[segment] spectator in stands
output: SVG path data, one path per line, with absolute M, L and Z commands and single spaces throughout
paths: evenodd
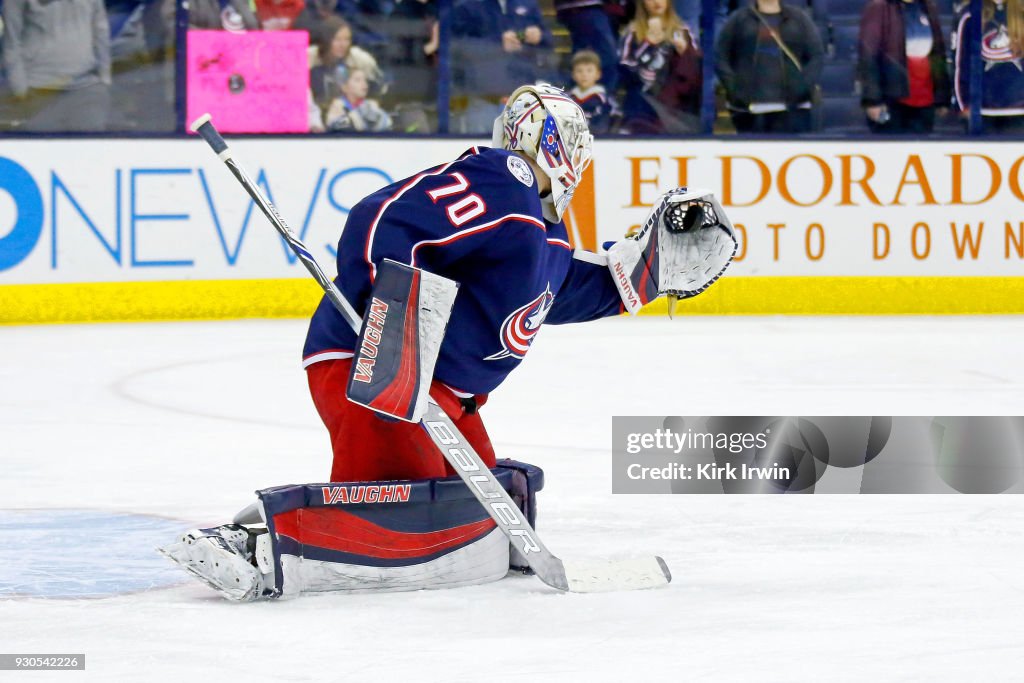
M 812 108 L 822 69 L 824 52 L 820 36 L 808 14 L 802 8 L 777 0 L 756 0 L 752 4 L 738 9 L 728 17 L 720 32 L 716 45 L 716 73 L 726 92 L 729 110 L 737 131 L 741 133 L 798 133 L 810 131 L 812 127 Z
M 574 85 L 569 93 L 584 112 L 588 122 L 590 132 L 594 134 L 604 134 L 609 132 L 612 124 L 613 105 L 608 97 L 604 86 L 599 83 L 602 71 L 600 56 L 592 50 L 581 50 L 573 55 L 571 66 Z
M 521 84 L 553 79 L 555 72 L 551 37 L 545 26 L 537 0 L 456 0 L 452 13 L 452 42 L 451 49 L 453 108 L 456 114 L 452 127 L 454 131 L 469 134 L 490 133 L 495 118 L 503 106 L 502 99 Z
M 353 45 L 351 28 L 345 20 L 334 16 L 325 18 L 316 31 L 315 39 L 316 47 L 316 62 L 311 69 L 310 84 L 315 101 L 322 107 L 326 107 L 336 95 L 349 70 L 354 69 L 362 70 L 376 95 L 385 91 L 385 81 L 383 73 L 372 55 L 358 46 Z
M 980 46 L 971 33 L 968 22 L 971 16 L 969 5 L 965 5 L 957 22 L 955 68 L 955 97 L 962 115 L 967 117 L 972 103 L 970 67 L 972 60 L 982 59 L 981 115 L 986 132 L 1006 134 L 1024 134 L 1024 71 L 1021 66 L 1024 59 L 1024 3 L 1020 0 L 982 0 L 982 26 Z
M 869 0 L 862 16 L 860 29 L 858 75 L 862 90 L 862 101 L 870 131 L 878 133 L 902 133 L 925 134 L 932 132 L 937 108 L 944 110 L 951 100 L 946 51 L 937 9 L 933 0 Z
M 557 19 L 569 32 L 573 54 L 583 50 L 591 50 L 599 56 L 602 86 L 609 92 L 615 92 L 618 79 L 618 31 L 612 19 L 605 10 L 605 0 L 554 0 Z
M 325 118 L 326 128 L 331 131 L 380 132 L 391 130 L 392 122 L 390 117 L 375 100 L 368 98 L 369 85 L 366 73 L 360 69 L 354 68 L 348 71 L 340 89 L 340 96 L 335 99 L 328 108 Z
M 691 134 L 699 132 L 699 114 L 702 83 L 701 56 L 690 29 L 683 23 L 668 0 L 642 0 L 636 7 L 636 13 L 624 36 L 621 51 L 622 78 L 625 89 L 623 104 L 623 129 L 635 134 Z
M 305 9 L 305 0 L 254 0 L 256 14 L 263 30 L 290 30 L 296 20 Z
M 10 88 L 16 99 L 13 114 L 22 124 L 22 130 L 54 132 L 69 131 L 102 131 L 106 129 L 109 112 L 111 78 L 110 29 L 102 0 L 64 0 L 44 3 L 33 0 L 3 0 L 4 36 L 4 59 Z

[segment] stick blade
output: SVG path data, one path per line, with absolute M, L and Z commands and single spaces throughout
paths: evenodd
M 569 591 L 581 593 L 637 590 L 661 587 L 671 582 L 671 573 L 662 557 L 649 557 L 618 560 L 563 560 L 564 567 Z

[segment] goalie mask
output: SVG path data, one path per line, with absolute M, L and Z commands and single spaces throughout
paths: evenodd
M 492 146 L 514 151 L 520 151 L 531 157 L 551 180 L 551 194 L 542 200 L 545 218 L 553 222 L 560 221 L 584 172 L 591 160 L 593 140 L 583 111 L 564 91 L 547 84 L 520 87 L 510 97 L 504 110 L 495 121 L 492 138 Z

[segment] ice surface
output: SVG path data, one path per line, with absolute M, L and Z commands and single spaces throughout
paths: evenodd
M 153 589 L 182 583 L 182 575 L 166 563 L 141 550 L 165 543 L 181 531 L 182 521 L 151 516 L 89 510 L 59 509 L 32 509 L 8 510 L 0 509 L 0 599 L 12 597 L 41 597 L 98 598 Z
M 612 415 L 1022 414 L 1024 407 L 1024 320 L 1017 318 L 685 318 L 617 319 L 579 326 L 545 326 L 527 360 L 481 411 L 500 455 L 536 463 L 547 471 L 537 528 L 550 548 L 564 558 L 662 554 L 675 578 L 665 590 L 565 596 L 526 576 L 474 588 L 405 594 L 314 596 L 281 603 L 231 604 L 181 572 L 180 582 L 165 581 L 150 539 L 172 529 L 225 522 L 265 486 L 323 480 L 329 469 L 329 444 L 307 394 L 298 358 L 306 325 L 301 320 L 0 328 L 0 564 L 48 573 L 32 590 L 66 596 L 85 580 L 119 584 L 122 595 L 104 598 L 15 596 L 0 571 L 0 652 L 87 653 L 85 673 L 33 673 L 32 680 L 388 681 L 1003 680 L 1019 678 L 1024 662 L 1024 499 L 1013 496 L 612 496 L 610 448 Z M 97 519 L 96 543 L 110 544 L 108 565 L 94 552 L 83 558 L 81 576 L 66 584 L 69 562 L 90 539 L 82 527 L 91 514 Z M 118 520 L 163 520 L 128 528 L 121 544 L 110 541 Z M 25 544 L 31 525 L 46 522 L 49 537 Z M 21 680 L 24 674 L 0 673 L 0 680 Z

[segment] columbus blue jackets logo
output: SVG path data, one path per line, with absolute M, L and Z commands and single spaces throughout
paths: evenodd
M 543 293 L 529 303 L 510 314 L 503 323 L 501 328 L 500 339 L 503 350 L 485 358 L 485 360 L 496 360 L 507 358 L 523 359 L 553 304 L 554 298 L 548 285 Z
M 993 30 L 983 35 L 981 43 L 981 55 L 984 62 L 986 71 L 1001 63 L 1013 63 L 1018 70 L 1022 70 L 1021 58 L 1017 56 L 1006 26 L 1000 26 L 997 30 Z

